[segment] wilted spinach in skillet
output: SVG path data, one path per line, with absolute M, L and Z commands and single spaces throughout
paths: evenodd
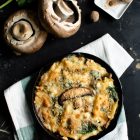
M 86 122 L 88 123 L 84 123 L 82 124 L 82 128 L 79 132 L 80 134 L 84 134 L 89 133 L 95 130 L 97 130 L 97 127 L 93 124 L 90 122 Z
M 112 87 L 110 85 L 107 89 L 108 92 L 111 99 L 115 100 L 114 101 L 115 103 L 118 99 L 118 96 L 116 91 L 115 88 L 116 87 Z

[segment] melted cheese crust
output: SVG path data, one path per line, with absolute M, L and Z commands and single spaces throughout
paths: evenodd
M 109 125 L 111 120 L 114 118 L 115 113 L 118 106 L 118 96 L 114 86 L 113 80 L 110 74 L 100 65 L 92 60 L 85 58 L 81 56 L 71 55 L 58 62 L 55 62 L 47 72 L 43 74 L 39 83 L 36 90 L 34 103 L 39 117 L 46 128 L 51 131 L 59 133 L 63 137 L 61 138 L 65 139 L 71 138 L 76 140 L 81 139 L 79 140 L 84 140 L 94 135 L 96 135 Z M 86 88 L 90 89 L 95 94 L 65 100 L 62 105 L 59 103 L 59 99 L 62 94 L 67 90 L 74 88 L 80 88 L 78 87 Z

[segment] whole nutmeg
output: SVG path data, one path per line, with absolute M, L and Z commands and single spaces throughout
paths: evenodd
M 99 19 L 99 12 L 97 11 L 92 11 L 91 14 L 91 19 L 93 22 L 97 22 Z

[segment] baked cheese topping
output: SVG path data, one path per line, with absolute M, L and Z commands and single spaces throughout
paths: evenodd
M 47 72 L 42 75 L 36 90 L 34 103 L 39 117 L 45 127 L 52 132 L 60 134 L 64 140 L 71 138 L 75 140 L 84 140 L 92 136 L 96 135 L 108 127 L 112 119 L 113 119 L 118 106 L 118 95 L 115 89 L 114 83 L 112 78 L 110 74 L 99 64 L 90 59 L 87 59 L 81 56 L 71 55 L 64 58 L 60 61 L 53 64 Z

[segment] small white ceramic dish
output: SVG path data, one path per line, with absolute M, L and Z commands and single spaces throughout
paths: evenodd
M 121 17 L 130 5 L 131 4 L 133 0 L 129 0 L 131 1 L 128 3 L 126 3 L 122 2 L 117 4 L 113 6 L 111 6 L 107 5 L 107 1 L 109 0 L 94 0 L 95 5 L 96 5 L 106 12 L 110 15 L 116 19 L 120 19 Z

